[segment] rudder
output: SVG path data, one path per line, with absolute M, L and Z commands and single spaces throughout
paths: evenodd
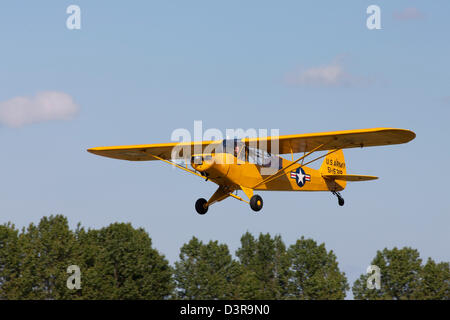
M 346 167 L 344 155 L 342 149 L 332 153 L 326 156 L 319 170 L 322 176 L 327 175 L 331 175 L 335 176 L 342 175 L 346 175 Z M 346 180 L 339 180 L 337 177 L 331 180 L 338 186 L 330 185 L 330 189 L 341 190 L 345 188 L 346 184 Z

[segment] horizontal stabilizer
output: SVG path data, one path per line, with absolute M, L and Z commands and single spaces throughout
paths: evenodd
M 378 179 L 379 178 L 375 176 L 359 175 L 346 175 L 348 174 L 342 175 L 333 175 L 323 174 L 322 177 L 327 179 L 334 180 L 353 181 L 365 181 Z

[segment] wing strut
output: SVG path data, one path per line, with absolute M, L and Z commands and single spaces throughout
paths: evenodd
M 165 162 L 176 167 L 191 173 L 200 177 L 206 180 L 208 179 L 207 177 L 203 176 L 195 171 L 179 165 L 173 162 L 159 157 L 155 155 L 151 155 L 158 160 L 164 161 Z
M 307 157 L 309 155 L 316 151 L 318 149 L 324 146 L 324 144 L 321 144 L 309 152 L 293 162 L 277 171 L 276 173 L 268 177 L 251 188 L 253 189 L 263 184 L 273 180 L 279 177 L 283 174 L 285 170 Z

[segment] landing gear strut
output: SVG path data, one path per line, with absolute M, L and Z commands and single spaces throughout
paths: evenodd
M 197 200 L 195 204 L 195 208 L 198 214 L 203 215 L 208 211 L 207 200 L 203 198 L 201 198 Z
M 341 196 L 339 192 L 334 191 L 332 192 L 336 197 L 337 195 L 338 201 L 339 206 L 343 206 L 344 204 L 344 200 L 342 196 Z

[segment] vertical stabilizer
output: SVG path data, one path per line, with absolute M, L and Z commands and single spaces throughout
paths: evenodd
M 320 168 L 320 173 L 324 176 L 330 175 L 334 176 L 333 179 L 326 179 L 329 180 L 333 180 L 329 182 L 333 182 L 338 185 L 333 187 L 334 183 L 330 183 L 330 190 L 343 190 L 346 185 L 346 180 L 339 180 L 337 176 L 341 175 L 346 176 L 346 166 L 343 151 L 339 150 L 330 154 L 326 156 Z

